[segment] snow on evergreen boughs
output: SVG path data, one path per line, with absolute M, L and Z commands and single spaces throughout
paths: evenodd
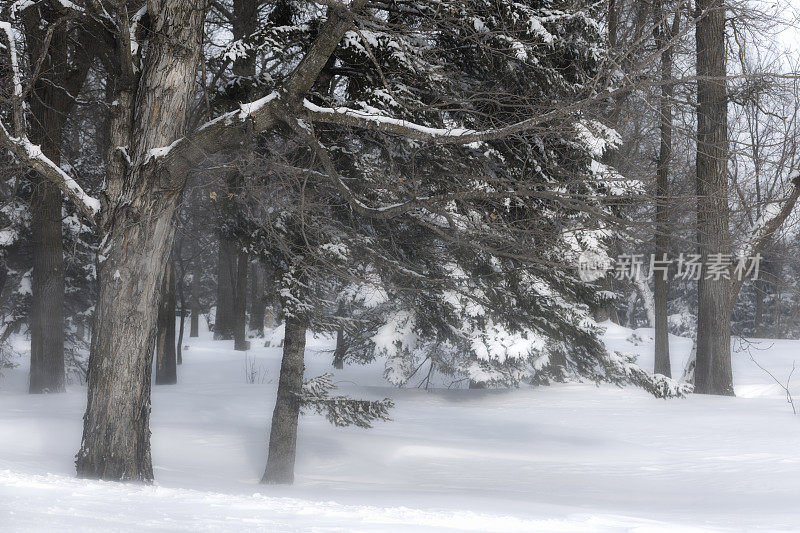
M 634 355 L 615 351 L 609 351 L 609 355 L 606 361 L 604 371 L 611 381 L 619 384 L 630 383 L 642 388 L 659 398 L 671 398 L 675 397 L 682 398 L 692 392 L 693 388 L 691 384 L 675 380 L 659 374 L 651 375 L 636 364 Z
M 336 385 L 332 382 L 333 374 L 327 373 L 304 381 L 300 398 L 302 408 L 314 410 L 317 414 L 324 415 L 328 421 L 338 427 L 353 426 L 364 428 L 370 428 L 375 421 L 389 421 L 389 411 L 395 404 L 388 398 L 375 401 L 353 399 L 346 396 L 330 396 L 330 392 L 336 389 Z

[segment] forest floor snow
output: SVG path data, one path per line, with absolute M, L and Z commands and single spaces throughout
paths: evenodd
M 232 351 L 232 342 L 215 342 L 205 331 L 200 338 L 186 339 L 178 385 L 153 387 L 151 427 L 155 484 L 151 486 L 79 480 L 74 477 L 74 455 L 79 445 L 86 386 L 71 385 L 66 394 L 26 395 L 28 347 L 24 338 L 15 339 L 19 365 L 0 378 L 0 531 L 78 530 L 83 531 L 373 531 L 499 531 L 792 531 L 800 527 L 800 416 L 794 416 L 782 390 L 750 360 L 747 350 L 777 377 L 785 380 L 800 352 L 800 341 L 755 341 L 752 345 L 736 343 L 734 357 L 737 398 L 695 396 L 682 400 L 658 400 L 637 389 L 577 384 L 510 390 L 447 389 L 449 379 L 434 375 L 434 389 L 395 389 L 382 379 L 382 362 L 335 371 L 331 367 L 330 338 L 308 338 L 307 377 L 333 371 L 341 392 L 363 398 L 393 398 L 392 422 L 378 423 L 373 429 L 335 428 L 315 414 L 301 417 L 294 487 L 260 486 L 280 361 L 280 348 L 264 348 L 256 339 L 249 353 Z M 608 323 L 605 339 L 610 347 L 639 354 L 639 364 L 652 369 L 652 330 L 631 330 Z M 691 348 L 689 339 L 671 337 L 673 372 L 679 375 Z M 800 397 L 800 375 L 792 389 Z

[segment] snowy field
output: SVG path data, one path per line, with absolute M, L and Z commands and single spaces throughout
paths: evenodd
M 342 531 L 528 531 L 790 531 L 800 529 L 800 417 L 794 416 L 780 389 L 736 346 L 734 366 L 738 398 L 694 397 L 684 400 L 657 400 L 638 390 L 586 384 L 499 391 L 394 389 L 381 378 L 382 363 L 334 372 L 341 391 L 362 398 L 394 398 L 393 422 L 380 423 L 370 430 L 333 427 L 316 414 L 301 418 L 294 487 L 261 486 L 258 482 L 264 468 L 269 424 L 275 396 L 281 349 L 256 347 L 246 354 L 232 351 L 232 342 L 213 342 L 208 335 L 188 340 L 177 386 L 154 386 L 151 427 L 156 485 L 148 486 L 75 480 L 73 457 L 79 446 L 86 389 L 71 385 L 65 395 L 27 396 L 26 345 L 17 338 L 20 365 L 0 379 L 0 530 L 5 531 Z M 784 380 L 800 352 L 800 341 L 760 341 L 750 350 L 760 363 Z M 636 330 L 644 342 L 630 342 L 631 331 L 611 324 L 604 338 L 613 348 L 640 353 L 640 363 L 651 369 L 653 348 L 649 330 Z M 331 371 L 328 339 L 309 339 L 307 376 Z M 688 339 L 671 338 L 673 372 L 680 373 L 691 346 Z M 257 369 L 256 383 L 247 383 L 247 367 Z M 793 390 L 800 396 L 800 375 Z

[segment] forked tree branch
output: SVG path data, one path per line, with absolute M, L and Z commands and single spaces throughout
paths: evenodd
M 268 130 L 275 126 L 287 109 L 302 108 L 302 98 L 309 92 L 325 65 L 347 31 L 352 27 L 354 14 L 362 10 L 368 0 L 352 0 L 348 5 L 338 4 L 329 6 L 328 18 L 308 51 L 294 70 L 286 79 L 279 91 L 257 101 L 242 105 L 240 110 L 224 114 L 204 124 L 193 133 L 173 144 L 163 157 L 165 167 L 171 174 L 185 175 L 210 154 L 239 147 L 253 133 Z
M 24 115 L 24 109 L 23 92 L 19 74 L 19 64 L 12 27 L 9 22 L 0 22 L 0 29 L 6 34 L 9 44 L 7 49 L 10 56 L 10 60 L 13 89 L 12 106 L 12 114 L 14 122 L 14 134 L 10 132 L 0 120 L 0 144 L 12 152 L 17 159 L 46 179 L 56 184 L 63 193 L 75 204 L 78 209 L 93 224 L 100 209 L 100 201 L 86 194 L 77 182 L 62 169 L 46 156 L 42 152 L 40 147 L 30 142 L 27 136 Z

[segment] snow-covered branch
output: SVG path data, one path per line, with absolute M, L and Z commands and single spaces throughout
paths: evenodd
M 100 201 L 87 194 L 73 178 L 46 156 L 42 152 L 40 146 L 34 144 L 27 138 L 24 114 L 23 92 L 19 72 L 19 64 L 13 30 L 11 23 L 0 21 L 0 30 L 5 33 L 9 43 L 7 50 L 10 56 L 11 73 L 13 89 L 12 108 L 12 114 L 14 122 L 14 133 L 13 135 L 0 120 L 0 144 L 6 148 L 21 162 L 58 186 L 64 194 L 74 202 L 77 207 L 90 221 L 94 222 L 96 216 L 100 209 Z
M 304 105 L 312 122 L 336 124 L 400 135 L 415 140 L 435 142 L 441 144 L 467 144 L 476 142 L 501 139 L 532 130 L 548 122 L 578 110 L 597 100 L 599 95 L 575 102 L 506 126 L 479 131 L 461 128 L 432 128 L 405 120 L 345 107 L 320 107 L 306 100 Z
M 88 195 L 77 182 L 62 169 L 46 156 L 42 152 L 40 147 L 30 142 L 27 137 L 15 137 L 10 134 L 4 125 L 0 121 L 0 144 L 11 151 L 18 160 L 32 169 L 45 178 L 56 184 L 61 190 L 91 222 L 95 222 L 95 217 L 100 210 L 100 204 L 99 200 Z
M 792 190 L 784 199 L 770 205 L 756 223 L 742 246 L 739 256 L 750 257 L 761 252 L 772 237 L 792 212 L 800 196 L 800 170 L 793 170 L 788 177 L 792 184 Z M 744 281 L 743 279 L 734 279 L 731 288 L 731 299 L 735 300 Z
M 8 44 L 8 50 L 11 73 L 11 80 L 13 88 L 12 97 L 12 113 L 14 125 L 14 131 L 17 136 L 23 135 L 26 128 L 24 117 L 23 96 L 23 91 L 19 73 L 19 64 L 16 46 L 16 41 L 13 28 L 9 22 L 4 21 L 0 21 L 0 30 L 5 33 Z

